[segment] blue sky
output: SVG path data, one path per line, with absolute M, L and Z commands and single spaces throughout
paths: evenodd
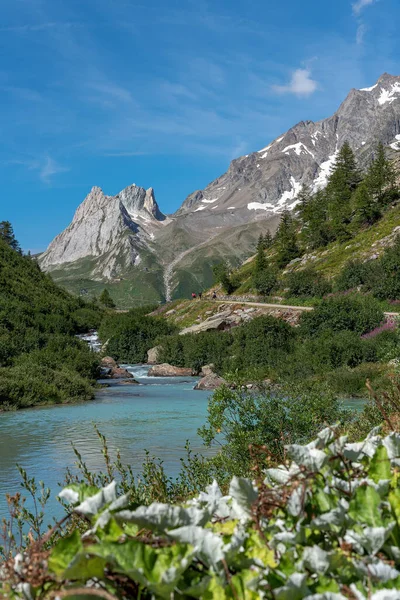
M 0 219 L 11 220 L 23 248 L 40 251 L 70 222 L 76 208 L 94 184 L 110 195 L 133 183 L 154 189 L 162 211 L 174 212 L 189 193 L 204 186 L 227 169 L 231 159 L 259 149 L 300 120 L 317 120 L 333 113 L 352 87 L 371 86 L 384 71 L 400 75 L 399 1 L 395 0 L 212 0 L 3 0 L 0 23 L 0 172 L 1 184 Z

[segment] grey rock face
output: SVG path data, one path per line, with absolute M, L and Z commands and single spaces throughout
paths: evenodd
M 140 262 L 140 250 L 145 247 L 151 250 L 152 242 L 158 228 L 169 221 L 161 212 L 156 202 L 152 188 L 146 190 L 135 185 L 131 185 L 115 196 L 106 196 L 100 188 L 94 187 L 83 202 L 78 208 L 70 225 L 52 241 L 45 253 L 39 258 L 42 269 L 49 270 L 62 264 L 69 263 L 88 257 L 103 257 L 93 272 L 93 279 L 110 279 L 129 266 Z
M 400 77 L 383 74 L 374 87 L 361 90 L 353 89 L 333 116 L 318 122 L 307 121 L 299 123 L 261 150 L 232 161 L 227 172 L 211 183 L 203 190 L 190 195 L 174 216 L 182 218 L 185 214 L 192 227 L 205 227 L 239 223 L 254 220 L 282 212 L 284 208 L 295 208 L 296 197 L 303 183 L 315 189 L 324 187 L 337 152 L 345 141 L 349 142 L 362 165 L 368 162 L 378 141 L 395 148 L 396 144 L 400 147 Z

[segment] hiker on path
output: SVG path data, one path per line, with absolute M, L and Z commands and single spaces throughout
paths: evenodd
M 196 295 L 193 291 L 192 295 L 192 299 L 196 299 Z

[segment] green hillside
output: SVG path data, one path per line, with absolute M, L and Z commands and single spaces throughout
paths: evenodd
M 54 283 L 50 276 L 43 274 L 34 260 L 11 248 L 4 240 L 0 238 L 0 410 L 28 407 L 35 404 L 68 402 L 76 400 L 90 399 L 93 394 L 93 385 L 98 369 L 98 360 L 89 350 L 86 344 L 75 338 L 76 334 L 97 326 L 101 317 L 101 309 L 72 296 Z

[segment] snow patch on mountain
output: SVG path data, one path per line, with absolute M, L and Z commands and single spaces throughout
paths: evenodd
M 395 82 L 397 83 L 392 84 L 390 90 L 383 88 L 382 89 L 380 97 L 378 99 L 378 103 L 381 105 L 385 105 L 383 104 L 390 103 L 390 105 L 393 101 L 397 99 L 397 94 L 400 94 L 400 82 Z
M 329 176 L 332 168 L 336 160 L 338 153 L 337 149 L 327 160 L 320 165 L 320 170 L 318 176 L 314 181 L 313 190 L 315 192 L 325 187 L 328 181 Z
M 286 147 L 281 152 L 287 154 L 289 150 L 294 150 L 294 151 L 298 157 L 299 156 L 304 152 L 308 153 L 310 155 L 314 158 L 315 158 L 314 154 L 306 147 L 304 143 L 300 142 L 298 142 L 298 143 L 290 145 Z
M 361 88 L 359 91 L 371 92 L 372 91 L 378 86 L 378 83 L 376 83 L 376 84 L 370 87 L 365 88 Z

